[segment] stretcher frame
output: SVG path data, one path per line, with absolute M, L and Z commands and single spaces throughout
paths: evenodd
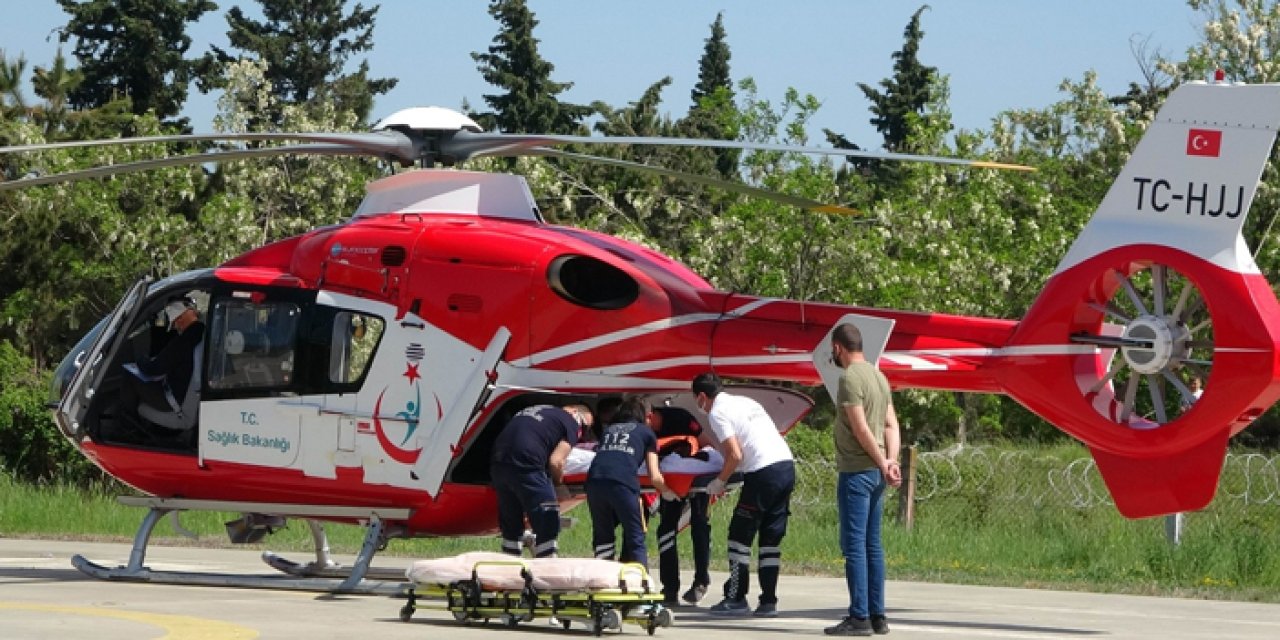
M 473 566 L 472 577 L 445 585 L 428 585 L 416 584 L 410 587 L 407 594 L 408 601 L 400 610 L 400 620 L 407 623 L 418 609 L 450 611 L 455 620 L 468 624 L 480 621 L 488 623 L 495 618 L 510 628 L 539 618 L 556 619 L 567 631 L 574 621 L 588 627 L 598 637 L 606 629 L 621 631 L 624 622 L 638 624 L 652 636 L 658 627 L 670 627 L 675 619 L 673 613 L 663 605 L 663 593 L 652 588 L 652 582 L 645 567 L 637 563 L 625 563 L 619 571 L 618 587 L 605 589 L 536 589 L 533 585 L 534 576 L 526 562 L 515 559 L 509 561 L 480 561 Z M 481 574 L 485 567 L 519 567 L 523 586 L 519 589 L 494 589 L 485 587 Z M 628 588 L 628 575 L 640 575 L 641 589 Z M 419 600 L 425 600 L 430 604 L 421 604 Z

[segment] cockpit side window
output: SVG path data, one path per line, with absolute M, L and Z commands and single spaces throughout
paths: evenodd
M 381 318 L 352 311 L 339 311 L 334 316 L 331 334 L 329 357 L 329 382 L 336 385 L 345 385 L 361 381 L 373 359 L 373 354 L 382 336 L 385 326 Z
M 301 319 L 301 307 L 294 301 L 264 299 L 261 295 L 218 299 L 210 312 L 210 336 L 212 340 L 209 356 L 207 384 L 213 390 L 258 389 L 283 389 L 293 385 L 295 370 L 295 338 Z
M 359 311 L 316 305 L 309 308 L 299 342 L 300 355 L 299 390 L 305 394 L 326 393 L 342 393 L 358 390 L 366 377 L 386 328 L 385 321 L 380 317 Z

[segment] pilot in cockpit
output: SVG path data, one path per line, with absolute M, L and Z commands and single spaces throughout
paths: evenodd
M 200 320 L 195 301 L 189 297 L 172 298 L 163 309 L 172 335 L 155 357 L 143 357 L 124 366 L 129 375 L 125 375 L 121 393 L 121 400 L 125 407 L 136 409 L 138 416 L 165 427 L 181 430 L 194 426 L 194 420 L 186 420 L 186 413 L 195 413 L 187 400 L 195 395 L 191 386 L 199 384 L 197 374 L 199 352 L 204 337 L 205 327 Z

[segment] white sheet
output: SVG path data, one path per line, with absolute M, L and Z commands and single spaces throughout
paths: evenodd
M 619 588 L 624 581 L 629 592 L 642 591 L 646 575 L 639 566 L 628 566 L 618 562 L 591 558 L 549 558 L 525 559 L 493 552 L 469 552 L 457 556 L 416 561 L 406 572 L 406 577 L 417 585 L 445 586 L 458 581 L 472 579 L 474 570 L 485 590 L 521 590 L 525 583 L 520 571 L 526 566 L 532 575 L 532 585 L 536 590 L 569 591 L 590 591 Z M 503 563 L 494 565 L 480 564 L 486 562 Z
M 706 461 L 695 458 L 686 458 L 678 455 L 670 454 L 660 459 L 660 470 L 664 473 L 679 473 L 697 475 L 702 475 L 719 472 L 723 467 L 724 461 L 722 455 L 713 447 L 706 447 L 699 453 L 706 453 L 708 457 Z M 572 448 L 565 464 L 564 474 L 569 476 L 587 473 L 596 454 L 591 450 Z M 647 466 L 642 464 L 637 470 L 638 476 L 647 476 Z

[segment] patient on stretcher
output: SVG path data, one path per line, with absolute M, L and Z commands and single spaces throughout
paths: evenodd
M 659 466 L 664 475 L 669 473 L 696 476 L 716 474 L 723 468 L 724 461 L 722 456 L 715 447 L 707 446 L 698 451 L 695 456 L 687 457 L 675 451 L 660 458 Z M 590 450 L 576 448 L 571 450 L 565 464 L 564 474 L 567 483 L 574 484 L 581 483 L 590 466 L 596 452 Z M 647 470 L 642 464 L 637 470 L 637 475 L 647 479 Z

